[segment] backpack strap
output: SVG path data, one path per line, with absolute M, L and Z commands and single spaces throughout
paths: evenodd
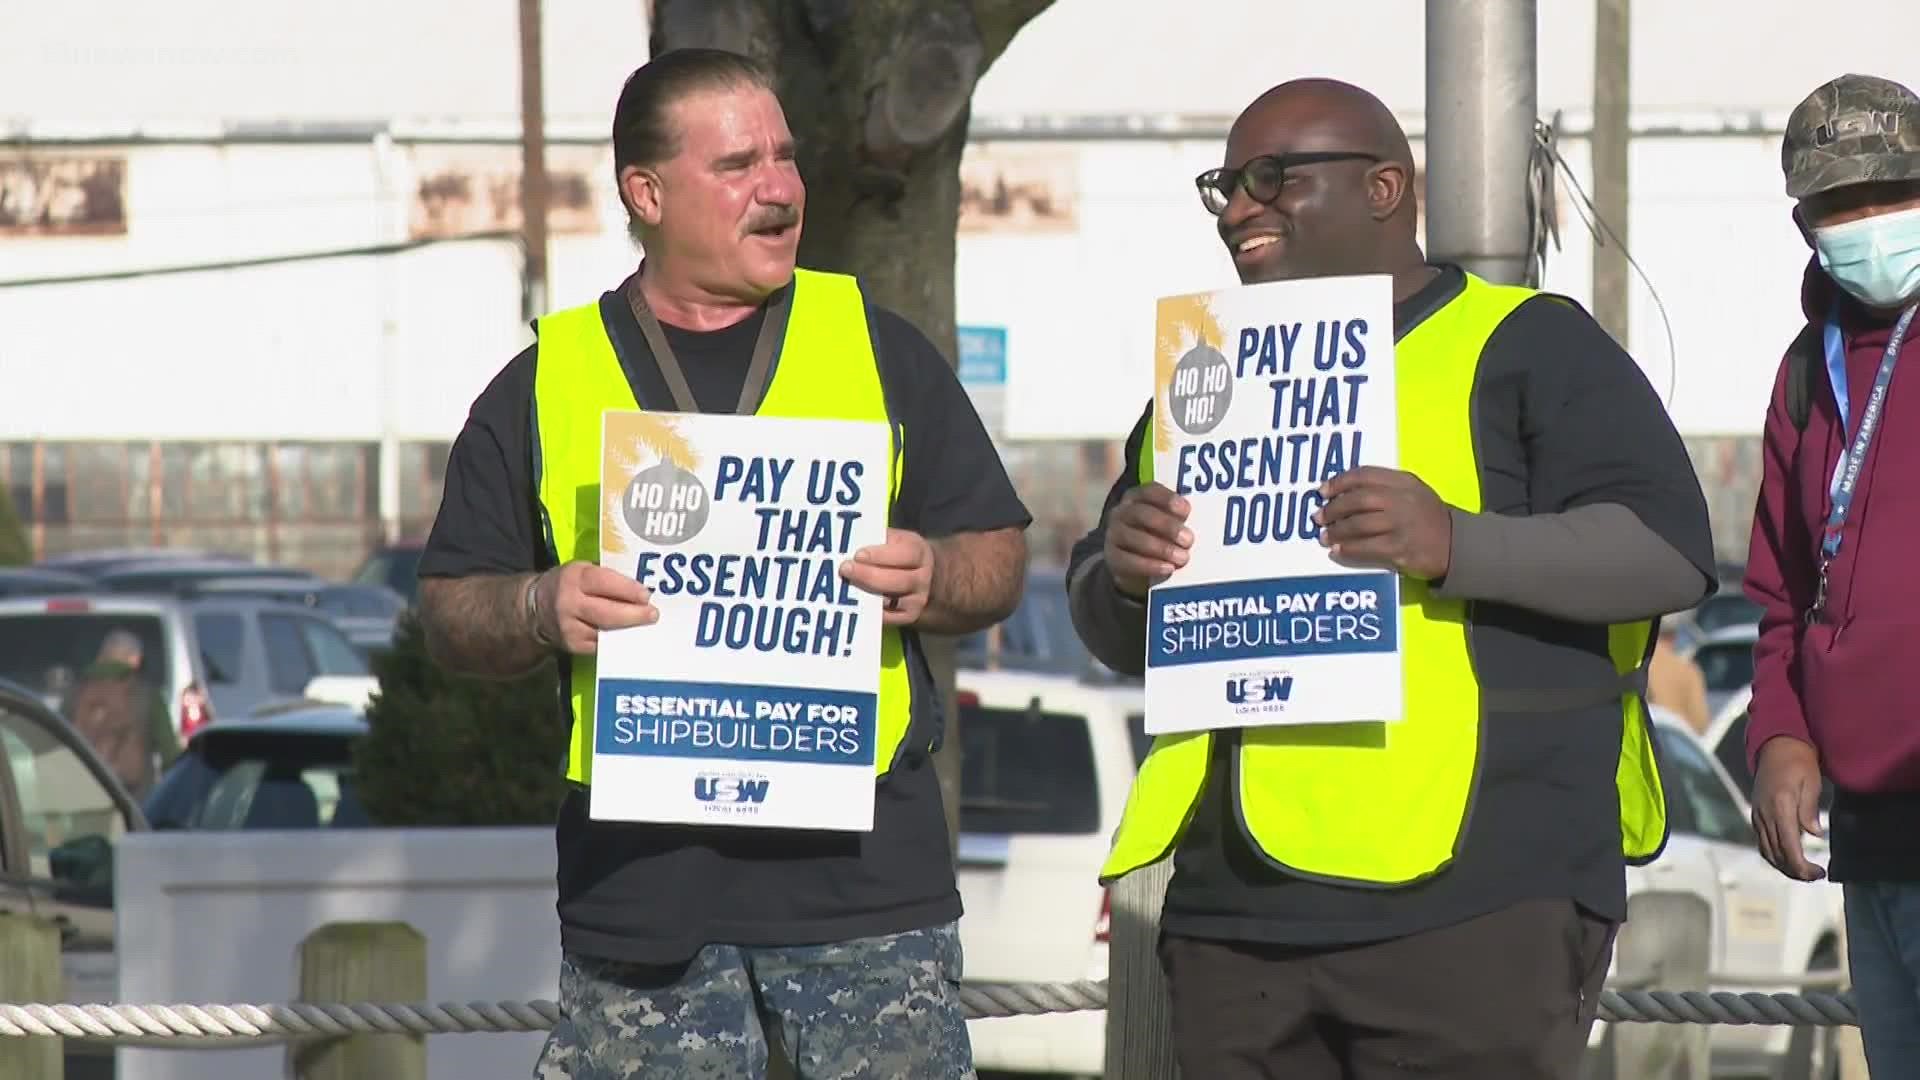
M 1810 415 L 1813 399 L 1818 390 L 1817 383 L 1824 369 L 1824 345 L 1821 325 L 1810 321 L 1804 325 L 1788 348 L 1786 359 L 1788 370 L 1785 390 L 1788 415 L 1796 431 L 1804 431 Z

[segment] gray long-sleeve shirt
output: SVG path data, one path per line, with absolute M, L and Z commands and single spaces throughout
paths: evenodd
M 1473 663 L 1482 685 L 1516 692 L 1497 704 L 1484 698 L 1475 792 L 1464 838 L 1452 864 L 1416 889 L 1356 889 L 1305 880 L 1274 865 L 1246 839 L 1233 798 L 1238 732 L 1220 732 L 1206 784 L 1177 848 L 1161 926 L 1166 933 L 1300 945 L 1342 944 L 1414 933 L 1489 913 L 1525 899 L 1565 897 L 1597 917 L 1618 920 L 1625 908 L 1616 780 L 1623 713 L 1604 693 L 1561 707 L 1516 704 L 1555 700 L 1555 689 L 1607 688 L 1618 681 L 1607 626 L 1686 610 L 1712 592 L 1714 560 L 1705 500 L 1683 444 L 1639 367 L 1576 306 L 1536 298 L 1509 315 L 1482 349 L 1469 413 L 1482 512 L 1453 511 L 1450 568 L 1434 589 L 1440 596 L 1474 601 Z M 1147 425 L 1142 415 L 1100 521 L 1076 546 L 1067 571 L 1072 618 L 1089 650 L 1115 670 L 1141 675 L 1146 653 L 1146 607 L 1116 590 L 1103 556 L 1106 515 L 1139 480 L 1134 468 Z M 1460 293 L 1466 279 L 1451 268 L 1421 293 L 1394 306 L 1396 339 Z

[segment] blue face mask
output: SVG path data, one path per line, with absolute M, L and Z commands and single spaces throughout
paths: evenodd
M 1882 214 L 1811 231 L 1821 266 L 1836 284 L 1870 308 L 1895 308 L 1920 294 L 1920 208 Z

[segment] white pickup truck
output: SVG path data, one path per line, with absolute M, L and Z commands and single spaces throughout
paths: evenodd
M 966 979 L 982 981 L 1068 982 L 1107 975 L 1107 896 L 1096 880 L 1145 744 L 1141 735 L 1142 693 L 1138 686 L 1064 676 L 962 670 L 959 677 L 965 771 L 959 877 L 966 912 L 961 923 Z M 1700 898 L 1712 912 L 1709 969 L 1747 979 L 1838 966 L 1838 887 L 1790 883 L 1760 858 L 1738 784 L 1676 717 L 1654 710 L 1672 829 L 1661 858 L 1628 874 L 1629 899 L 1670 891 Z M 1103 1074 L 1105 1013 L 1087 1012 L 970 1021 L 977 1067 L 989 1071 L 1093 1077 Z M 1834 1029 L 1718 1025 L 1710 1034 L 1714 1076 L 1835 1076 Z M 1594 1028 L 1590 1045 L 1604 1047 L 1607 1024 Z M 1714 988 L 1795 992 L 1796 986 Z
M 958 876 L 965 909 L 960 925 L 966 980 L 1062 983 L 1107 977 L 1107 896 L 1097 879 L 1137 765 L 1133 731 L 1139 727 L 1144 700 L 1137 684 L 1085 681 L 1070 676 L 961 670 L 958 675 L 964 772 Z M 1097 1078 L 1104 1073 L 1105 1012 L 1082 1012 L 975 1020 L 968 1022 L 977 1069 Z

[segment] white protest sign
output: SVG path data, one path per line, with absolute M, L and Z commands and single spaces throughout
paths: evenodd
M 1188 500 L 1194 543 L 1188 564 L 1149 592 L 1145 729 L 1154 733 L 1270 725 L 1400 720 L 1403 708 L 1398 575 L 1343 567 L 1318 542 L 1319 485 L 1334 474 L 1361 465 L 1396 467 L 1397 453 L 1391 278 L 1383 276 L 1291 280 L 1164 298 L 1157 305 L 1154 478 Z
M 872 829 L 882 622 L 880 599 L 846 583 L 838 569 L 858 548 L 885 542 L 890 434 L 883 422 L 611 411 L 602 418 L 601 563 L 648 586 L 659 622 L 599 635 L 590 815 L 595 819 L 863 831 Z

